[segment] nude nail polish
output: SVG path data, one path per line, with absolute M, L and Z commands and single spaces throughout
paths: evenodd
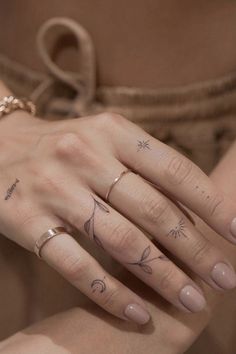
M 212 279 L 214 280 L 217 285 L 223 289 L 227 289 L 225 290 L 231 289 L 236 287 L 236 275 L 234 270 L 229 267 L 226 263 L 219 263 L 214 266 L 214 267 L 211 274 Z
M 132 303 L 134 304 L 129 304 L 126 308 L 124 312 L 125 316 L 132 321 L 138 324 L 145 324 L 150 320 L 150 316 L 148 312 L 142 307 L 138 304 Z
M 187 285 L 180 291 L 179 298 L 181 302 L 189 311 L 193 312 L 197 312 L 202 311 L 206 304 L 206 301 L 202 294 L 196 289 L 192 286 L 191 285 Z

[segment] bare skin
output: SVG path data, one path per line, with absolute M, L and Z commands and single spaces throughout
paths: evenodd
M 144 301 L 132 291 L 111 275 L 82 247 L 69 234 L 74 230 L 80 231 L 90 241 L 103 252 L 107 253 L 173 305 L 186 312 L 201 312 L 206 304 L 203 293 L 196 283 L 147 238 L 142 230 L 150 235 L 214 289 L 230 290 L 236 286 L 236 278 L 234 270 L 221 250 L 208 241 L 176 204 L 160 191 L 161 188 L 194 212 L 231 243 L 236 243 L 233 226 L 236 213 L 236 204 L 227 196 L 222 193 L 200 169 L 185 157 L 152 137 L 139 127 L 120 116 L 105 113 L 96 116 L 56 122 L 44 122 L 23 112 L 15 112 L 1 120 L 1 141 L 3 154 L 0 162 L 2 174 L 0 191 L 4 197 L 0 205 L 0 231 L 10 239 L 32 252 L 35 242 L 46 230 L 54 226 L 65 226 L 68 232 L 50 240 L 41 251 L 43 259 L 90 299 L 115 316 L 141 324 L 148 322 L 150 315 Z M 105 197 L 108 185 L 128 167 L 137 173 L 131 171 L 123 177 L 111 192 L 108 205 Z M 21 119 L 20 128 L 13 123 Z
M 124 353 L 143 353 L 144 348 L 148 353 L 175 354 L 182 353 L 188 348 L 208 322 L 214 314 L 214 324 L 210 322 L 211 334 L 211 341 L 207 341 L 200 349 L 205 350 L 207 344 L 208 351 L 215 352 L 214 339 L 220 344 L 221 352 L 228 354 L 233 354 L 233 338 L 220 339 L 221 321 L 222 317 L 217 317 L 218 308 L 222 307 L 220 312 L 224 314 L 230 323 L 236 310 L 234 303 L 235 290 L 230 294 L 224 296 L 217 294 L 202 283 L 208 302 L 208 310 L 193 316 L 179 312 L 158 297 L 147 287 L 140 289 L 140 282 L 132 276 L 132 288 L 136 289 L 148 301 L 152 314 L 152 322 L 140 329 L 127 322 L 124 327 L 123 322 L 109 315 L 90 302 L 86 303 L 81 299 L 79 308 L 55 316 L 39 323 L 25 330 L 2 342 L 0 347 L 3 354 L 13 353 L 16 349 L 18 353 L 31 353 L 33 348 L 35 353 L 78 353 L 78 347 L 81 354 L 96 350 L 96 354 L 103 353 L 105 348 L 107 353 L 117 354 Z M 229 152 L 212 174 L 212 179 L 227 193 L 236 197 L 236 192 L 234 180 L 235 168 L 235 156 L 236 144 Z M 204 224 L 200 222 L 198 226 L 208 237 L 226 250 L 232 262 L 236 265 L 234 247 L 218 236 Z M 130 285 L 130 275 L 124 270 L 119 276 L 125 284 L 127 278 Z M 49 268 L 47 271 L 52 281 L 55 274 L 50 275 Z M 59 292 L 60 284 L 57 280 L 56 288 Z M 70 292 L 70 299 L 73 298 L 73 292 Z M 68 285 L 64 283 L 64 292 Z M 46 284 L 41 281 L 40 287 Z M 36 346 L 39 350 L 35 352 Z M 91 332 L 93 338 L 91 342 Z

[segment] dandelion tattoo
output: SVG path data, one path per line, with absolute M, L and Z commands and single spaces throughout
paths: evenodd
M 8 188 L 6 195 L 4 199 L 7 200 L 11 197 L 12 194 L 15 189 L 17 184 L 19 181 L 20 180 L 16 178 L 15 182 L 12 184 L 10 188 Z
M 168 237 L 169 235 L 175 238 L 178 238 L 182 236 L 186 238 L 187 238 L 187 235 L 185 233 L 185 224 L 183 218 L 181 218 L 176 226 L 172 229 L 170 231 L 167 235 Z
M 96 279 L 92 281 L 91 285 L 92 291 L 93 293 L 97 291 L 97 290 L 101 293 L 103 293 L 106 289 L 106 285 L 104 281 L 105 277 L 105 275 L 102 281 L 101 279 Z
M 129 262 L 126 264 L 135 265 L 136 265 L 140 267 L 143 271 L 149 274 L 152 274 L 152 270 L 151 266 L 147 264 L 156 259 L 167 260 L 169 259 L 164 255 L 163 254 L 159 256 L 152 258 L 148 259 L 148 258 L 150 254 L 151 250 L 150 246 L 146 247 L 143 252 L 139 261 L 135 262 Z
M 149 145 L 149 140 L 145 141 L 138 140 L 138 144 L 137 145 L 138 149 L 137 152 L 139 152 L 141 150 L 149 149 L 149 150 L 151 149 Z
M 94 201 L 94 206 L 93 211 L 91 216 L 84 224 L 84 229 L 87 234 L 92 237 L 92 238 L 96 243 L 99 246 L 104 249 L 104 248 L 100 240 L 96 234 L 95 235 L 94 227 L 95 213 L 98 209 L 103 212 L 108 213 L 110 212 L 108 208 L 100 202 L 98 201 L 92 196 L 92 197 Z

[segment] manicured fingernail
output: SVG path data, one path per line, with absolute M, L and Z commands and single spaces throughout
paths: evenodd
M 232 269 L 225 263 L 219 263 L 214 266 L 214 267 L 211 274 L 212 278 L 216 283 L 218 286 L 224 289 L 231 289 L 236 287 L 236 275 L 233 269 Z
M 150 317 L 149 313 L 138 304 L 129 304 L 126 308 L 124 312 L 127 318 L 128 318 L 138 324 L 143 324 L 147 323 L 150 319 Z
M 234 218 L 231 223 L 230 231 L 231 231 L 232 236 L 236 238 L 236 218 Z
M 192 286 L 190 285 L 186 285 L 181 291 L 179 297 L 181 302 L 189 311 L 193 312 L 197 312 L 202 311 L 206 304 L 206 301 L 202 294 Z

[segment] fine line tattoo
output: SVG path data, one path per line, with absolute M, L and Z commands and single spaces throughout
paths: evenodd
M 105 275 L 102 281 L 101 279 L 96 279 L 92 281 L 91 285 L 92 291 L 93 293 L 97 291 L 97 290 L 101 293 L 103 293 L 106 289 L 106 285 L 104 281 L 105 277 Z
M 171 236 L 175 238 L 178 238 L 182 236 L 186 238 L 188 238 L 186 234 L 185 233 L 185 224 L 183 218 L 181 218 L 176 226 L 172 229 L 171 229 L 167 235 L 167 236 Z
M 129 262 L 126 264 L 135 265 L 136 265 L 140 267 L 143 271 L 149 274 L 152 274 L 152 269 L 150 265 L 148 265 L 146 264 L 156 259 L 167 260 L 169 259 L 164 255 L 163 254 L 159 256 L 152 258 L 148 259 L 148 258 L 150 254 L 151 250 L 150 246 L 149 246 L 144 249 L 144 250 L 139 261 L 135 262 Z
M 215 197 L 208 194 L 202 189 L 201 189 L 199 185 L 197 185 L 196 184 L 195 189 L 203 198 L 207 205 L 211 216 L 214 214 L 216 210 L 223 201 L 224 200 L 223 197 L 219 196 L 221 197 L 215 196 Z
M 104 249 L 102 243 L 98 237 L 95 233 L 94 229 L 95 211 L 98 209 L 106 213 L 108 213 L 110 212 L 108 208 L 100 202 L 98 201 L 92 196 L 94 203 L 93 211 L 91 216 L 84 224 L 84 229 L 87 234 L 93 238 L 97 245 Z
M 137 152 L 141 151 L 139 150 L 143 150 L 147 149 L 151 150 L 150 146 L 149 145 L 149 140 L 143 141 L 145 140 L 140 141 L 142 140 L 138 140 L 137 148 L 138 146 Z
M 10 198 L 13 192 L 16 187 L 16 186 L 19 181 L 20 180 L 16 178 L 15 182 L 12 184 L 10 188 L 8 188 L 6 195 L 4 199 L 7 200 Z

